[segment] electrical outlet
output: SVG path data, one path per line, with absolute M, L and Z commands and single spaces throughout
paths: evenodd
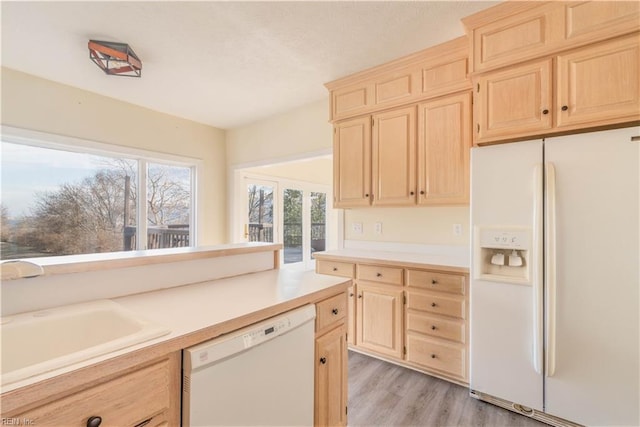
M 362 234 L 363 232 L 363 227 L 362 223 L 361 223 L 356 222 L 352 223 L 352 232 L 356 234 Z
M 375 234 L 380 235 L 382 234 L 382 222 L 376 222 L 374 228 Z
M 453 232 L 454 236 L 461 236 L 462 234 L 462 224 L 453 224 Z

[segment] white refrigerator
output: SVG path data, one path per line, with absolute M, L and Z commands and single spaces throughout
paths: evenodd
M 471 221 L 472 228 L 470 382 L 471 395 L 557 425 L 564 424 L 554 417 L 585 425 L 640 425 L 640 140 L 640 128 L 635 127 L 484 147 L 472 148 Z

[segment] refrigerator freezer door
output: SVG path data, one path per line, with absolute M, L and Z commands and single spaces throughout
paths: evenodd
M 548 359 L 555 360 L 555 370 L 545 378 L 545 412 L 586 425 L 640 425 L 639 392 L 640 363 L 639 296 L 640 280 L 639 261 L 640 143 L 630 141 L 631 137 L 640 134 L 638 127 L 554 138 L 545 141 L 545 161 L 554 165 L 556 193 L 555 226 L 556 256 L 550 262 L 555 263 L 556 291 L 546 299 L 555 297 L 555 314 L 555 321 L 547 325 L 550 332 L 555 332 L 555 342 L 550 342 Z M 554 334 L 547 334 L 547 340 L 552 339 Z
M 532 285 L 514 284 L 480 279 L 474 258 L 471 274 L 471 320 L 470 385 L 471 389 L 539 410 L 543 408 L 543 378 L 539 363 L 536 367 L 536 348 L 541 355 L 540 343 L 535 342 L 538 329 L 541 337 L 541 325 L 535 325 L 536 290 L 540 291 L 542 286 L 540 274 L 532 275 Z M 542 234 L 541 224 L 536 219 L 537 200 L 542 200 L 541 185 L 536 185 L 536 171 L 541 171 L 542 161 L 542 141 L 529 141 L 520 143 L 472 149 L 472 179 L 471 220 L 474 231 L 472 243 L 475 258 L 477 248 L 480 244 L 478 231 L 484 227 L 528 229 L 532 234 L 532 242 L 539 241 Z M 535 272 L 542 261 L 532 243 L 529 260 Z

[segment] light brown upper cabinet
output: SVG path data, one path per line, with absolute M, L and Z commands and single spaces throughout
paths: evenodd
M 411 205 L 415 203 L 416 180 L 415 162 L 416 140 L 416 107 L 411 107 L 393 110 L 373 116 L 372 163 L 372 179 L 373 185 L 372 204 L 381 206 L 388 205 Z
M 422 205 L 461 204 L 469 204 L 469 158 L 471 142 L 471 94 L 467 92 L 426 102 L 418 105 L 418 203 Z
M 474 78 L 475 90 L 474 114 L 475 118 L 474 141 L 478 143 L 520 139 L 530 136 L 557 133 L 575 129 L 612 125 L 640 120 L 640 39 L 637 33 L 631 35 L 579 48 L 551 58 L 481 74 Z
M 371 170 L 371 116 L 363 117 L 339 123 L 334 126 L 333 160 L 334 164 L 334 208 L 366 206 L 370 206 Z
M 640 21 L 640 1 L 606 1 L 578 2 L 553 1 L 551 2 L 505 2 L 463 19 L 464 24 L 470 37 L 473 73 L 481 72 L 552 54 L 564 50 L 637 31 Z
M 556 124 L 559 128 L 574 128 L 586 125 L 602 125 L 635 119 L 640 121 L 640 40 L 638 34 L 629 36 L 575 50 L 558 56 L 556 64 L 557 74 L 557 94 L 555 110 Z
M 541 61 L 530 63 L 480 75 L 474 80 L 475 86 L 474 118 L 476 122 L 474 131 L 476 143 L 512 138 L 518 136 L 535 135 L 552 128 L 552 86 L 551 82 L 552 68 L 552 59 L 546 59 Z
M 367 70 L 330 82 L 325 85 L 330 90 L 330 120 L 334 121 L 357 116 L 407 104 L 428 98 L 470 88 L 468 56 L 469 45 L 466 36 L 415 53 Z

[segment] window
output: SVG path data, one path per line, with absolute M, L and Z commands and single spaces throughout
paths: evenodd
M 168 159 L 135 150 L 108 151 L 110 147 L 100 144 L 101 149 L 55 144 L 14 141 L 19 138 L 3 137 L 1 164 L 1 242 L 0 259 L 8 259 L 180 247 L 194 245 L 194 193 L 195 161 Z

